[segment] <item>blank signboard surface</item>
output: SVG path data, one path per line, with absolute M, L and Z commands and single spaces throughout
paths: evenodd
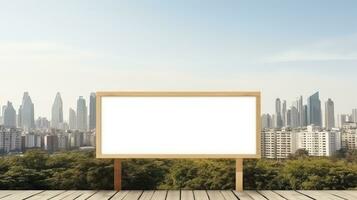
M 139 95 L 106 95 L 97 94 L 99 123 L 98 130 L 97 157 L 120 158 L 159 158 L 210 157 L 225 157 L 229 158 L 240 157 L 258 157 L 259 135 L 257 117 L 259 113 L 257 109 L 260 109 L 260 96 L 254 95 L 247 95 L 243 96 L 238 93 L 215 95 L 210 96 L 210 93 L 196 96 L 192 93 L 186 94 L 166 95 L 160 93 L 150 96 L 150 93 L 139 93 Z

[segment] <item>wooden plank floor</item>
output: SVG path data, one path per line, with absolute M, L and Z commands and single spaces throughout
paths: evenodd
M 102 190 L 98 191 L 86 190 L 0 190 L 0 200 L 19 200 L 23 199 L 34 200 L 100 200 L 174 200 L 268 200 L 337 200 L 357 200 L 357 190 L 352 190 L 344 191 L 346 190 L 336 191 L 329 190 L 323 191 L 312 191 L 301 190 L 295 191 L 275 190 L 249 191 L 239 192 L 227 190 L 168 190 L 170 191 L 162 190 L 153 190 L 143 191 L 139 190 L 123 191 L 118 192 L 111 190 Z

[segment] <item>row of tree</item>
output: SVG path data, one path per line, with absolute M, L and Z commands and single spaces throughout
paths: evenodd
M 113 189 L 113 161 L 109 159 L 96 159 L 93 151 L 82 152 L 78 151 L 64 152 L 49 154 L 40 150 L 31 150 L 20 156 L 5 156 L 0 158 L 0 189 Z M 282 161 L 262 159 L 258 160 L 244 160 L 244 189 L 316 189 L 346 189 L 357 188 L 357 152 L 342 151 L 333 158 L 314 158 L 306 156 L 305 152 L 300 151 L 289 159 Z M 233 189 L 235 185 L 235 161 L 224 159 L 188 159 L 184 160 L 138 159 L 123 160 L 123 189 Z

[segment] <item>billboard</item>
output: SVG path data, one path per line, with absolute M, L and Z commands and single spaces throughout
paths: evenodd
M 97 128 L 96 133 L 97 147 L 96 158 L 260 158 L 260 92 L 191 92 L 96 92 L 97 104 Z

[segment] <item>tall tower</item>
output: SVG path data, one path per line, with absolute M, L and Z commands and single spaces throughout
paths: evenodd
M 357 109 L 353 109 L 352 112 L 352 120 L 353 122 L 357 122 Z
M 3 117 L 4 119 L 4 126 L 7 128 L 15 128 L 16 126 L 16 112 L 14 108 L 13 107 L 12 103 L 8 101 L 7 104 L 6 108 L 5 108 Z
M 77 128 L 76 123 L 77 118 L 76 120 L 76 114 L 75 109 L 74 111 L 71 107 L 69 110 L 69 127 L 72 131 L 73 130 Z
M 28 92 L 25 92 L 23 96 L 21 108 L 21 119 L 22 129 L 23 127 L 26 131 L 35 127 L 34 118 L 34 104 L 33 104 Z
M 303 98 L 304 97 L 300 96 L 298 102 L 298 108 L 297 106 L 299 117 L 299 125 L 300 127 L 305 126 L 306 126 L 306 122 L 304 109 Z
M 87 130 L 87 108 L 85 99 L 81 96 L 80 96 L 77 101 L 77 129 L 82 130 Z
M 335 127 L 334 109 L 334 102 L 329 98 L 325 103 L 325 127 L 327 130 L 331 130 L 331 128 Z
M 90 99 L 89 108 L 90 109 L 89 114 L 89 129 L 92 130 L 96 128 L 96 95 L 95 93 L 91 93 L 90 95 Z
M 52 110 L 51 125 L 52 128 L 57 128 L 58 130 L 63 122 L 63 104 L 60 93 L 58 91 L 57 93 L 54 102 L 52 106 Z
M 281 128 L 282 126 L 282 121 L 281 106 L 281 101 L 278 97 L 275 102 L 275 107 L 276 111 L 275 113 L 276 119 L 275 123 L 276 123 L 275 127 L 277 128 Z
M 287 104 L 286 100 L 284 100 L 282 106 L 282 124 L 283 126 L 287 126 L 287 122 L 286 124 L 287 118 Z
M 319 98 L 319 92 L 317 92 L 311 96 L 307 99 L 307 124 L 309 125 L 313 124 L 317 126 L 322 126 L 322 121 L 321 106 L 321 102 Z

